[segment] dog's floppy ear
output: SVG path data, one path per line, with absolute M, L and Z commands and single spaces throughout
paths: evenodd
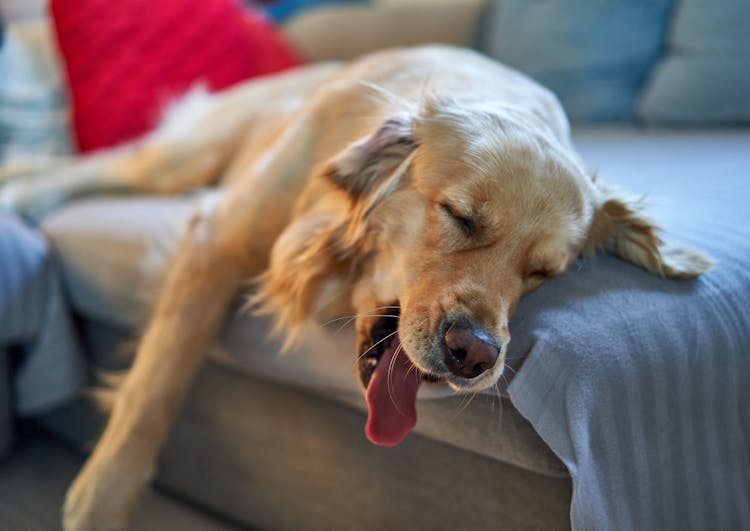
M 323 176 L 337 187 L 347 192 L 353 199 L 357 200 L 376 195 L 387 194 L 397 186 L 397 180 L 404 172 L 396 172 L 417 146 L 417 143 L 413 137 L 410 117 L 405 114 L 390 118 L 369 134 L 351 143 L 329 161 Z
M 590 231 L 587 248 L 591 250 L 596 247 L 603 247 L 622 259 L 636 264 L 655 274 L 662 276 L 680 278 L 693 278 L 710 269 L 713 263 L 708 257 L 688 247 L 663 241 L 658 235 L 659 229 L 643 212 L 639 201 L 629 197 L 624 193 L 597 181 L 596 186 L 601 193 Z
M 378 203 L 396 189 L 409 163 L 410 156 L 416 146 L 410 134 L 410 122 L 405 116 L 388 120 L 371 133 L 347 146 L 326 164 L 322 175 L 352 199 L 343 212 L 311 212 L 300 217 L 288 226 L 275 242 L 271 255 L 271 265 L 260 279 L 259 289 L 251 301 L 257 312 L 275 315 L 278 329 L 284 329 L 288 346 L 298 334 L 305 319 L 310 316 L 337 312 L 331 309 L 348 301 L 342 294 L 348 292 L 358 269 L 358 258 L 367 254 L 360 250 L 366 245 L 370 213 Z

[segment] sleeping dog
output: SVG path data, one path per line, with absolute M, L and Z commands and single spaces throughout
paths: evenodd
M 63 512 L 66 530 L 123 529 L 139 492 L 152 474 L 157 453 L 192 376 L 226 316 L 233 297 L 248 278 L 256 279 L 255 308 L 273 315 L 291 342 L 304 322 L 357 314 L 355 354 L 369 409 L 366 431 L 372 442 L 391 445 L 403 439 L 416 422 L 415 403 L 418 387 L 425 381 L 445 382 L 458 392 L 475 392 L 494 385 L 502 373 L 510 332 L 507 324 L 521 296 L 562 271 L 581 253 L 601 246 L 655 274 L 673 277 L 694 277 L 710 267 L 707 259 L 689 249 L 663 243 L 652 224 L 629 198 L 591 177 L 572 146 L 566 117 L 554 95 L 523 75 L 471 51 L 437 46 L 379 52 L 348 65 L 322 64 L 248 83 L 213 97 L 194 95 L 171 110 L 160 129 L 138 142 L 97 154 L 5 188 L 0 201 L 34 213 L 73 195 L 120 190 L 168 193 L 206 185 L 222 175 L 219 199 L 197 213 L 172 260 L 152 316 L 103 436 L 69 491 Z

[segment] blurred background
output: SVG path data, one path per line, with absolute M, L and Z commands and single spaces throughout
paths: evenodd
M 265 15 L 283 42 L 297 52 L 300 62 L 351 58 L 382 47 L 433 42 L 445 42 L 474 47 L 531 75 L 557 93 L 574 122 L 628 121 L 654 125 L 737 125 L 750 120 L 748 97 L 750 44 L 747 34 L 748 4 L 739 1 L 657 0 L 646 2 L 619 0 L 368 0 L 271 0 L 246 2 L 247 7 Z M 163 42 L 182 38 L 180 60 L 192 60 L 186 50 L 199 50 L 210 34 L 215 40 L 219 28 L 209 27 L 202 36 L 184 29 L 188 25 L 203 27 L 216 24 L 218 12 L 187 1 L 165 5 L 151 25 L 136 8 L 105 9 L 90 2 L 74 5 L 56 1 L 58 26 L 76 35 L 57 43 L 40 19 L 52 25 L 44 0 L 1 0 L 0 13 L 6 41 L 0 59 L 0 160 L 8 161 L 32 149 L 38 155 L 68 153 L 78 148 L 100 147 L 124 137 L 115 135 L 112 140 L 75 141 L 82 132 L 76 121 L 92 104 L 91 86 L 104 76 L 111 85 L 128 77 L 127 68 L 143 54 L 156 65 L 174 58 L 128 44 L 110 64 L 99 58 L 117 39 L 103 40 L 90 29 L 96 23 L 101 31 L 130 38 L 142 32 L 159 31 Z M 259 65 L 267 54 L 275 55 L 269 42 L 279 43 L 275 36 L 265 35 L 253 43 L 247 59 L 257 67 L 242 70 L 224 79 L 220 86 L 289 65 L 285 63 Z M 131 94 L 136 90 L 158 92 L 171 82 L 174 94 L 202 77 L 198 66 L 175 81 L 152 79 L 147 87 L 127 87 Z M 159 117 L 153 109 L 148 109 L 149 117 L 129 135 L 141 133 Z M 107 110 L 118 104 L 135 104 L 131 96 L 130 102 L 117 100 Z M 92 80 L 79 70 L 86 69 Z

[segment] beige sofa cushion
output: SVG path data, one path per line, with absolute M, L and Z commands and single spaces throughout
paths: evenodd
M 75 202 L 47 217 L 42 226 L 61 260 L 63 275 L 75 309 L 88 318 L 128 330 L 136 329 L 143 324 L 156 290 L 161 271 L 203 193 L 188 196 L 164 198 L 146 197 L 93 198 Z M 284 355 L 279 355 L 280 341 L 268 336 L 270 322 L 242 314 L 230 322 L 213 356 L 214 362 L 263 379 L 304 388 L 365 412 L 365 403 L 356 382 L 353 333 L 350 328 L 334 323 L 326 327 L 309 326 L 300 345 Z M 492 392 L 474 398 L 458 397 L 444 384 L 421 385 L 416 431 L 433 439 L 549 476 L 564 477 L 568 474 L 563 466 L 507 400 Z M 119 351 L 110 344 L 102 347 L 113 352 Z
M 419 2 L 382 2 L 366 5 L 329 6 L 305 11 L 288 22 L 283 29 L 285 35 L 308 60 L 349 59 L 381 48 L 429 43 L 440 43 L 460 45 L 471 44 L 484 0 L 423 0 Z

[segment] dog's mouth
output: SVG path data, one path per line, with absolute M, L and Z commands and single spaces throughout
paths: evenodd
M 365 432 L 370 441 L 377 444 L 392 446 L 400 443 L 416 423 L 416 397 L 420 384 L 424 381 L 440 381 L 436 377 L 424 373 L 415 366 L 404 351 L 400 341 L 398 329 L 400 309 L 396 304 L 374 322 L 367 339 L 360 344 L 358 363 L 360 381 L 366 390 L 366 398 L 368 406 L 368 417 Z

